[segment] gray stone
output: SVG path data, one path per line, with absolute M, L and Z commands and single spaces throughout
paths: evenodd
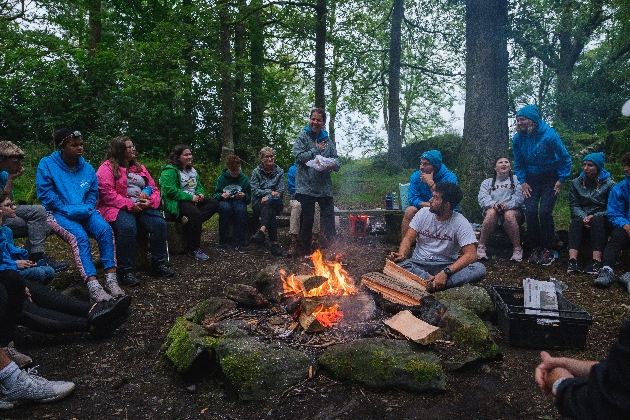
M 454 304 L 467 309 L 473 312 L 482 319 L 489 319 L 493 316 L 495 309 L 491 298 L 485 289 L 477 286 L 469 285 L 447 289 L 433 294 L 433 297 L 448 307 Z
M 379 389 L 387 389 L 396 388 L 410 391 L 445 390 L 446 380 L 440 360 L 434 353 L 423 349 L 417 344 L 402 340 L 392 340 L 379 338 L 373 339 L 360 339 L 347 343 L 330 347 L 326 351 L 318 360 L 319 364 L 334 375 L 337 379 L 352 381 L 370 388 Z
M 302 353 L 276 343 L 264 344 L 251 337 L 231 333 L 223 336 L 217 345 L 216 353 L 223 372 L 233 386 L 237 389 L 240 400 L 264 400 L 275 395 L 280 394 L 308 377 L 311 364 L 309 358 Z
M 192 322 L 199 324 L 215 322 L 220 319 L 225 315 L 236 309 L 236 303 L 232 300 L 215 297 L 210 297 L 210 298 L 200 303 L 184 314 L 184 318 Z
M 498 353 L 498 347 L 492 338 L 487 327 L 484 323 L 475 313 L 457 305 L 451 305 L 449 309 L 441 320 L 440 327 L 444 328 L 456 345 L 457 349 L 448 360 L 444 360 L 445 367 L 449 370 L 455 370 L 460 368 L 467 364 L 481 360 L 492 359 L 496 357 Z
M 204 329 L 200 326 L 182 317 L 178 317 L 169 333 L 164 341 L 162 349 L 167 357 L 174 365 L 178 372 L 183 373 L 188 372 L 196 359 L 204 352 L 209 352 L 211 355 L 218 340 L 216 338 L 208 337 Z
M 254 280 L 254 285 L 270 302 L 279 303 L 284 292 L 281 278 L 280 277 L 280 266 L 276 264 L 265 267 L 259 271 Z

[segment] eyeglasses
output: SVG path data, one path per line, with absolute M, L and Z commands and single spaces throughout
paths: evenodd
M 263 157 L 265 159 L 273 159 L 276 157 L 273 155 L 268 155 Z
M 11 208 L 15 208 L 17 207 L 15 203 L 13 202 L 9 203 L 8 203 L 0 205 L 0 207 Z
M 126 146 L 127 149 L 131 150 L 135 150 L 136 148 L 136 146 L 134 145 L 129 145 L 131 146 Z

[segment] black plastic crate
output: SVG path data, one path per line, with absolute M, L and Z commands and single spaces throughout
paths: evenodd
M 493 285 L 490 291 L 497 310 L 498 326 L 511 345 L 525 347 L 548 349 L 584 349 L 589 327 L 593 323 L 591 315 L 574 304 L 561 294 L 557 292 L 558 304 L 558 316 L 526 314 L 524 304 L 524 291 L 522 287 L 517 287 Z M 547 324 L 539 322 L 540 319 L 556 320 L 555 324 Z

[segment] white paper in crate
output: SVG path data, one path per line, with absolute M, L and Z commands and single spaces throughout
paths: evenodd
M 524 307 L 529 309 L 525 309 L 525 313 L 531 315 L 543 315 L 551 317 L 559 317 L 558 308 L 558 302 L 555 284 L 553 282 L 534 280 L 536 279 L 527 278 L 523 280 L 524 300 Z M 540 318 L 536 320 L 540 324 L 551 324 L 560 322 L 559 318 Z
M 315 158 L 307 162 L 306 165 L 310 167 L 314 168 L 319 171 L 323 171 L 324 170 L 332 164 L 336 163 L 334 158 L 330 158 L 324 157 L 320 155 L 316 155 Z

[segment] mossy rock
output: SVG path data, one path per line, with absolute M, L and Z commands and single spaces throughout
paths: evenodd
M 206 320 L 212 322 L 216 319 L 229 312 L 236 309 L 236 303 L 232 300 L 215 297 L 211 297 L 192 308 L 182 317 L 196 324 L 201 324 Z
M 264 400 L 281 393 L 308 377 L 311 364 L 310 359 L 302 353 L 276 343 L 266 344 L 260 342 L 239 332 L 224 334 L 217 346 L 216 353 L 223 373 L 237 390 L 241 400 Z
M 209 352 L 212 357 L 214 347 L 216 347 L 218 339 L 208 336 L 202 327 L 182 317 L 178 317 L 163 343 L 162 349 L 165 353 L 166 357 L 172 362 L 178 372 L 183 373 L 187 373 L 190 369 L 196 359 L 204 352 Z
M 455 287 L 434 293 L 433 297 L 448 307 L 455 305 L 470 310 L 482 319 L 487 320 L 492 318 L 495 312 L 495 308 L 492 300 L 486 289 L 468 284 L 460 287 Z
M 330 347 L 318 360 L 319 364 L 336 378 L 342 380 L 351 381 L 370 388 L 379 389 L 389 389 L 394 388 L 417 392 L 431 390 L 445 390 L 446 380 L 440 360 L 434 353 L 424 350 L 421 346 L 407 341 L 383 339 L 360 339 L 347 343 Z

